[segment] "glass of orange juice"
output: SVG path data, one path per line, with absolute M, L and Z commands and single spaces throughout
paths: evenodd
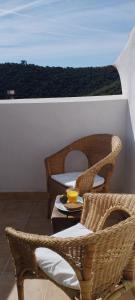
M 77 189 L 75 188 L 69 188 L 69 190 L 68 188 L 66 192 L 67 192 L 68 203 L 73 203 L 77 202 L 77 200 L 79 193 Z

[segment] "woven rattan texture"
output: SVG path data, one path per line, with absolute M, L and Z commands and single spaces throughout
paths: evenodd
M 9 241 L 12 254 L 15 265 L 19 300 L 23 300 L 23 280 L 26 278 L 43 278 L 48 279 L 46 275 L 39 269 L 36 263 L 34 252 L 37 247 L 46 247 L 60 254 L 73 268 L 76 273 L 80 284 L 80 295 L 78 295 L 79 292 L 74 290 L 68 289 L 60 286 L 70 297 L 72 300 L 75 295 L 81 297 L 78 299 L 86 300 L 90 299 L 95 300 L 98 296 L 103 298 L 107 295 L 113 294 L 115 290 L 116 284 L 123 280 L 123 271 L 126 270 L 126 267 L 133 254 L 133 250 L 135 241 L 135 216 L 130 217 L 116 225 L 105 229 L 106 230 L 95 231 L 101 218 L 108 209 L 113 206 L 123 206 L 128 208 L 132 215 L 134 215 L 135 201 L 135 195 L 99 194 L 87 194 L 85 197 L 85 201 L 81 221 L 86 227 L 94 230 L 95 232 L 86 236 L 74 238 L 60 238 L 36 235 L 20 232 L 10 228 L 5 229 Z
M 49 196 L 48 211 L 49 217 L 51 213 L 52 203 L 57 195 L 65 192 L 66 187 L 52 179 L 50 177 L 55 174 L 65 173 L 65 161 L 67 156 L 70 152 L 74 150 L 78 150 L 84 153 L 88 160 L 88 164 L 89 168 L 85 171 L 78 177 L 76 182 L 76 186 L 79 190 L 80 196 L 87 192 L 109 192 L 109 187 L 110 181 L 116 161 L 116 159 L 120 151 L 121 151 L 122 145 L 121 141 L 119 137 L 108 134 L 98 134 L 89 136 L 80 139 L 67 146 L 63 149 L 51 156 L 45 159 L 45 163 L 47 178 L 47 184 Z M 96 188 L 92 188 L 94 180 L 96 173 L 104 177 L 105 181 L 103 185 Z
M 97 193 L 99 194 L 85 194 L 84 209 L 82 213 L 82 216 L 81 221 L 87 228 L 91 228 L 95 233 L 101 223 L 103 218 L 107 211 L 110 212 L 110 208 L 122 208 L 126 212 L 130 214 L 130 216 L 135 216 L 135 195 L 129 194 L 101 194 Z M 131 280 L 135 279 L 135 247 L 134 247 L 128 264 L 125 269 L 124 274 L 124 278 L 127 279 Z

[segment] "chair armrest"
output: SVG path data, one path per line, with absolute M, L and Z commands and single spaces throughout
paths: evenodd
M 5 228 L 7 238 L 9 242 L 12 255 L 15 263 L 16 269 L 16 275 L 20 275 L 20 272 L 22 272 L 22 265 L 25 270 L 32 270 L 36 272 L 37 268 L 38 268 L 35 257 L 35 249 L 41 247 L 45 247 L 57 253 L 65 259 L 72 267 L 75 271 L 79 279 L 81 276 L 81 271 L 82 261 L 81 263 L 82 257 L 81 253 L 83 253 L 84 249 L 89 243 L 89 238 L 92 238 L 88 235 L 86 236 L 67 238 L 48 236 L 32 234 L 21 232 L 9 227 Z M 79 260 L 80 262 L 80 268 L 79 267 Z
M 27 247 L 27 243 L 32 250 L 32 251 L 36 249 L 38 247 L 46 247 L 53 250 L 59 251 L 59 249 L 63 248 L 63 250 L 62 251 L 66 249 L 65 246 L 66 243 L 67 245 L 67 247 L 75 247 L 75 245 L 80 246 L 82 242 L 81 240 L 84 239 L 85 241 L 85 236 L 77 237 L 67 237 L 69 238 L 63 237 L 59 237 L 43 235 L 34 234 L 30 233 L 26 233 L 21 231 L 16 231 L 14 228 L 10 227 L 6 227 L 5 231 L 8 239 L 10 242 L 10 240 L 14 242 L 14 241 L 24 243 Z
M 84 194 L 83 199 L 84 199 L 83 208 L 82 212 L 81 217 L 80 223 L 84 225 L 85 225 L 86 219 L 88 215 L 93 201 L 92 194 L 88 193 L 89 194 Z M 94 198 L 96 195 L 95 193 L 95 195 Z M 91 229 L 92 231 L 92 228 Z
M 111 153 L 95 164 L 85 171 L 77 178 L 76 182 L 76 186 L 79 190 L 80 194 L 82 195 L 87 192 L 89 192 L 91 191 L 93 186 L 94 178 L 102 169 L 103 167 L 107 166 L 111 166 L 113 167 L 115 163 L 116 158 L 115 157 L 112 152 Z M 106 181 L 108 180 L 109 182 L 109 179 L 112 173 L 112 169 L 111 167 L 111 171 L 109 167 L 107 174 L 104 177 Z
M 102 168 L 108 165 L 114 165 L 116 160 L 116 158 L 113 153 L 112 151 L 111 153 L 96 163 L 87 170 L 86 172 L 90 170 L 90 172 L 96 175 L 99 173 Z
M 86 173 L 88 170 L 88 172 L 90 171 L 91 173 L 96 175 L 97 174 L 101 171 L 102 168 L 108 165 L 110 165 L 114 166 L 118 155 L 120 152 L 122 148 L 122 144 L 120 139 L 118 138 L 120 137 L 114 136 L 113 135 L 112 142 L 112 152 L 111 152 L 106 156 L 102 159 L 93 165 L 87 170 L 86 169 Z
M 104 213 L 108 207 L 109 206 L 108 203 L 109 202 L 111 207 L 111 204 L 108 194 L 98 193 L 86 193 L 84 196 L 84 203 L 81 218 L 81 223 L 87 228 L 95 232 L 102 216 L 104 215 Z

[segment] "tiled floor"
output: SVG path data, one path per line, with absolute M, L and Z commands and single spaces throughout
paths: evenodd
M 43 234 L 50 234 L 52 231 L 51 225 L 46 216 L 47 206 L 47 202 L 44 200 L 26 200 L 28 199 L 21 200 L 11 199 L 9 200 L 0 200 L 0 300 L 17 300 L 17 293 L 15 284 L 14 279 L 13 266 L 11 260 L 8 244 L 5 237 L 4 228 L 7 226 L 12 226 L 19 230 L 36 233 Z M 57 288 L 51 283 L 47 281 L 41 280 L 26 280 L 25 285 L 25 300 L 30 300 L 28 299 L 37 300 L 67 300 L 69 299 L 61 290 Z M 132 300 L 134 299 L 130 292 L 120 300 Z
M 46 216 L 47 208 L 47 201 L 43 200 L 26 200 L 28 199 L 20 200 L 0 200 L 0 300 L 17 300 L 17 293 L 15 284 L 14 279 L 14 272 L 9 250 L 8 244 L 5 237 L 4 229 L 6 226 L 10 226 L 14 227 L 19 230 L 24 230 L 22 231 L 44 234 L 48 234 L 52 233 L 51 225 Z M 51 300 L 56 299 L 56 291 L 57 293 L 57 299 L 62 299 L 64 300 L 69 299 L 62 292 L 53 285 L 46 281 L 42 280 L 26 280 L 25 285 L 25 299 L 28 300 L 30 299 L 35 300 Z

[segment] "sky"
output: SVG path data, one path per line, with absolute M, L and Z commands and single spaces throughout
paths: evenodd
M 101 66 L 113 64 L 122 50 L 128 38 L 129 33 L 135 25 L 135 0 L 47 0 L 0 0 L 0 62 L 15 62 L 19 63 L 21 60 L 25 60 L 29 63 L 45 66 L 81 67 L 90 66 Z

